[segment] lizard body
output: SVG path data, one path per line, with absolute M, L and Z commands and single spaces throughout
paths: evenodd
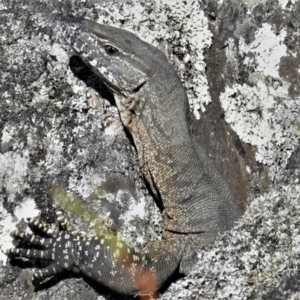
M 45 233 L 50 235 L 49 239 L 42 239 L 36 235 L 30 235 L 17 231 L 13 234 L 16 238 L 27 241 L 33 245 L 43 246 L 46 250 L 10 249 L 9 254 L 14 256 L 45 259 L 53 261 L 52 265 L 35 273 L 35 278 L 41 280 L 64 270 L 80 272 L 116 292 L 126 294 L 149 293 L 159 288 L 179 268 L 180 273 L 187 274 L 197 258 L 196 251 L 213 240 L 219 233 L 231 228 L 242 212 L 232 197 L 228 186 L 205 155 L 203 151 L 194 141 L 189 129 L 188 114 L 188 101 L 186 92 L 177 73 L 162 52 L 126 30 L 98 24 L 92 21 L 71 17 L 61 17 L 62 32 L 66 40 L 80 57 L 84 60 L 103 81 L 114 95 L 122 122 L 132 135 L 138 154 L 140 166 L 154 194 L 163 204 L 163 236 L 161 241 L 151 243 L 144 249 L 131 249 L 119 241 L 110 237 L 94 237 L 89 239 L 72 231 L 65 231 L 50 233 L 40 222 L 34 221 L 36 225 L 42 227 Z

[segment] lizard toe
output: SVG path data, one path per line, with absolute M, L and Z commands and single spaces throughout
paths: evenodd
M 47 260 L 51 259 L 51 251 L 49 250 L 39 250 L 35 249 L 17 248 L 12 248 L 8 250 L 7 250 L 6 254 L 10 257 L 20 258 L 39 259 L 43 259 Z
M 36 246 L 40 246 L 47 247 L 52 241 L 52 239 L 47 239 L 43 237 L 40 237 L 40 236 L 24 232 L 19 230 L 14 230 L 16 231 L 11 232 L 11 236 L 15 238 L 28 244 Z
M 41 282 L 47 278 L 51 277 L 62 272 L 63 271 L 62 268 L 55 264 L 51 264 L 45 268 L 36 270 L 33 275 L 32 280 L 33 282 L 37 283 Z
M 27 220 L 30 227 L 33 231 L 38 231 L 44 234 L 49 235 L 53 235 L 54 231 L 51 227 L 51 225 L 41 220 L 40 217 L 37 217 L 33 218 L 28 218 Z

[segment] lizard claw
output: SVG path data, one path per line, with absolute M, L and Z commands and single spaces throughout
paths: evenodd
M 75 231 L 75 229 L 73 225 L 71 223 L 66 215 L 61 211 L 57 211 L 56 214 L 56 219 L 58 223 L 61 227 L 64 230 L 71 231 Z

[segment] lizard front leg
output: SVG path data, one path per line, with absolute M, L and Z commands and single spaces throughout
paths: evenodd
M 69 222 L 60 214 L 58 214 L 58 222 L 64 230 L 51 230 L 48 225 L 42 222 L 38 219 L 32 219 L 29 221 L 32 226 L 39 229 L 40 233 L 48 237 L 42 237 L 36 234 L 30 234 L 22 232 L 18 230 L 12 233 L 13 236 L 29 245 L 31 249 L 19 248 L 13 248 L 8 251 L 8 255 L 12 257 L 23 257 L 31 259 L 37 259 L 51 261 L 50 265 L 43 269 L 36 270 L 33 277 L 34 281 L 38 282 L 64 271 L 80 273 L 88 277 L 115 292 L 128 295 L 149 294 L 158 289 L 177 268 L 181 259 L 181 254 L 186 243 L 186 236 L 167 232 L 163 236 L 162 241 L 150 243 L 148 247 L 142 250 L 129 248 L 126 244 L 111 234 L 89 237 L 75 231 Z

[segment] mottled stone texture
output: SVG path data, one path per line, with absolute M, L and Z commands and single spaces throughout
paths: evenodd
M 237 200 L 245 206 L 248 199 L 259 195 L 237 227 L 211 247 L 199 252 L 200 260 L 189 277 L 178 281 L 165 291 L 164 299 L 296 299 L 299 288 L 298 280 L 300 248 L 299 221 L 299 182 L 300 178 L 299 145 L 300 121 L 298 101 L 300 103 L 299 60 L 300 3 L 292 0 L 281 1 L 199 0 L 200 8 L 208 19 L 208 28 L 214 36 L 206 49 L 204 60 L 211 102 L 198 120 L 192 114 L 191 123 L 196 138 L 228 182 Z M 118 231 L 120 236 L 132 245 L 142 245 L 159 237 L 160 227 L 159 211 L 153 203 L 136 162 L 136 153 L 132 142 L 122 126 L 112 98 L 104 86 L 71 51 L 57 34 L 55 22 L 45 22 L 38 12 L 61 12 L 57 2 L 40 0 L 26 1 L 15 7 L 11 1 L 5 0 L 0 3 L 0 135 L 1 139 L 0 156 L 0 215 L 1 251 L 7 249 L 8 233 L 17 223 L 19 228 L 26 228 L 20 218 L 34 214 L 34 203 L 46 221 L 52 222 L 54 209 L 58 206 L 49 191 L 52 186 L 58 185 L 72 197 L 80 197 L 88 207 L 97 211 L 100 217 Z M 0 299 L 112 299 L 110 294 L 78 278 L 55 278 L 34 292 L 30 278 L 32 273 L 26 262 L 10 265 L 3 254 L 1 263 Z M 68 9 L 74 14 L 120 26 L 127 25 L 138 34 L 139 30 L 143 31 L 143 23 L 131 25 L 130 18 L 150 15 L 160 6 L 160 1 L 126 1 L 129 14 L 119 1 L 104 1 L 67 1 L 70 5 Z M 156 30 L 152 36 L 165 36 L 180 72 L 188 72 L 192 64 L 163 30 L 155 27 L 155 18 L 147 20 L 148 27 Z M 262 121 L 267 121 L 266 134 L 259 132 L 260 140 L 250 129 Z M 247 95 L 255 95 L 260 103 L 248 105 Z M 185 38 L 189 34 L 178 30 L 182 44 L 189 45 Z M 77 221 L 78 228 L 87 228 L 87 223 Z M 177 18 L 184 9 L 179 7 Z M 199 79 L 195 78 L 194 83 L 199 85 Z M 160 19 L 165 11 L 160 10 Z M 166 17 L 166 27 L 170 26 Z M 236 129 L 236 124 L 244 124 Z M 172 32 L 177 29 L 173 24 Z

